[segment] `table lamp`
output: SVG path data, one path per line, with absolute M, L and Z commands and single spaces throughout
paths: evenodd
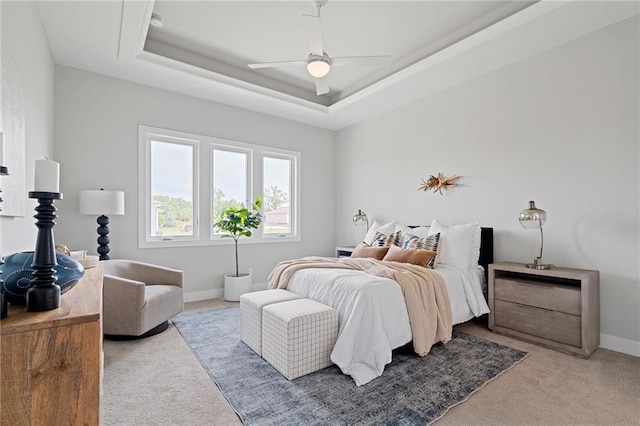
M 366 214 L 361 210 L 359 209 L 357 214 L 353 216 L 353 222 L 355 226 L 360 226 L 366 224 L 367 231 L 369 228 L 368 219 Z
M 529 201 L 529 208 L 520 212 L 519 221 L 522 226 L 527 229 L 540 229 L 540 252 L 538 257 L 534 258 L 534 263 L 525 265 L 529 268 L 536 269 L 549 269 L 554 266 L 550 264 L 542 264 L 543 244 L 543 226 L 546 220 L 547 216 L 546 212 L 544 210 L 537 208 L 534 201 Z
M 97 232 L 99 236 L 97 240 L 99 246 L 97 250 L 100 260 L 109 260 L 108 254 L 110 250 L 108 245 L 110 241 L 108 237 L 109 229 L 108 227 L 109 221 L 108 215 L 124 215 L 124 192 L 120 191 L 106 191 L 101 189 L 99 190 L 81 190 L 79 198 L 79 209 L 81 214 L 92 215 L 98 215 L 97 222 L 99 225 Z

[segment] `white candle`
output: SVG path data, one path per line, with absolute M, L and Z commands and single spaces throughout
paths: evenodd
M 59 163 L 47 159 L 42 160 L 36 160 L 35 165 L 35 175 L 34 192 L 44 192 L 59 193 Z
M 6 164 L 4 162 L 4 136 L 3 132 L 0 132 L 0 166 L 6 166 Z

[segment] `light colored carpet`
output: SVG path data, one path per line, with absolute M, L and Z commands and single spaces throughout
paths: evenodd
M 529 356 L 512 369 L 481 388 L 465 402 L 453 408 L 435 423 L 439 425 L 499 425 L 575 425 L 596 424 L 619 425 L 640 425 L 640 358 L 601 349 L 585 360 L 517 340 L 497 335 L 472 322 L 456 327 L 458 330 L 529 352 Z M 242 423 L 172 324 L 167 331 L 147 339 L 127 342 L 104 341 L 105 361 L 103 387 L 103 425 L 238 425 Z M 186 312 L 233 305 L 218 299 L 186 304 Z

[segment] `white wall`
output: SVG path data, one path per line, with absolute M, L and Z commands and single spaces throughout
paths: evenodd
M 56 241 L 75 249 L 87 249 L 94 254 L 97 248 L 96 217 L 80 215 L 78 211 L 78 190 L 102 188 L 125 191 L 125 216 L 110 216 L 110 257 L 115 258 L 128 258 L 156 263 L 184 270 L 187 300 L 222 296 L 223 276 L 234 268 L 233 246 L 217 246 L 138 249 L 138 128 L 140 124 L 301 151 L 301 210 L 302 242 L 254 244 L 239 243 L 240 268 L 254 268 L 254 283 L 266 282 L 268 274 L 278 261 L 308 255 L 332 255 L 334 251 L 334 136 L 332 132 L 268 116 L 65 67 L 56 67 L 55 103 L 55 156 L 61 163 L 61 185 L 65 200 L 60 205 Z
M 639 148 L 638 19 L 634 18 L 478 78 L 338 132 L 336 143 L 336 168 L 339 185 L 336 202 L 336 243 L 354 244 L 365 230 L 352 227 L 350 217 L 361 207 L 369 216 L 384 221 L 396 219 L 408 224 L 429 224 L 434 217 L 447 224 L 475 221 L 495 229 L 495 261 L 531 262 L 539 248 L 539 232 L 521 228 L 517 220 L 518 214 L 531 199 L 548 212 L 545 239 L 544 261 L 563 266 L 600 270 L 602 346 L 640 355 L 640 327 Z M 416 190 L 422 179 L 438 173 L 461 175 L 460 185 L 441 195 Z
M 21 85 L 22 100 L 17 102 L 23 106 L 25 129 L 25 175 L 27 192 L 33 190 L 35 160 L 47 156 L 53 159 L 53 138 L 54 66 L 44 29 L 35 3 L 30 1 L 18 2 L 10 2 L 0 1 L 1 15 L 2 57 L 3 67 L 12 66 L 12 73 L 2 73 L 2 86 Z M 26 217 L 0 217 L 0 254 L 4 255 L 19 251 L 34 250 L 37 231 L 33 217 L 35 204 L 25 193 L 23 198 L 26 205 Z M 5 146 L 17 143 L 5 138 Z M 0 123 L 1 127 L 9 123 Z M 16 173 L 10 168 L 9 173 Z

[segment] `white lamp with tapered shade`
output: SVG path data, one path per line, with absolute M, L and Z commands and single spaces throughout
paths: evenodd
M 108 254 L 110 250 L 108 245 L 110 241 L 108 236 L 109 230 L 108 226 L 109 222 L 108 215 L 124 215 L 125 211 L 124 206 L 124 192 L 120 191 L 106 191 L 101 189 L 99 190 L 81 190 L 79 198 L 79 209 L 81 214 L 92 215 L 99 215 L 96 222 L 100 225 L 97 229 L 99 236 L 97 240 L 99 246 L 97 251 L 100 256 L 100 260 L 109 260 Z

